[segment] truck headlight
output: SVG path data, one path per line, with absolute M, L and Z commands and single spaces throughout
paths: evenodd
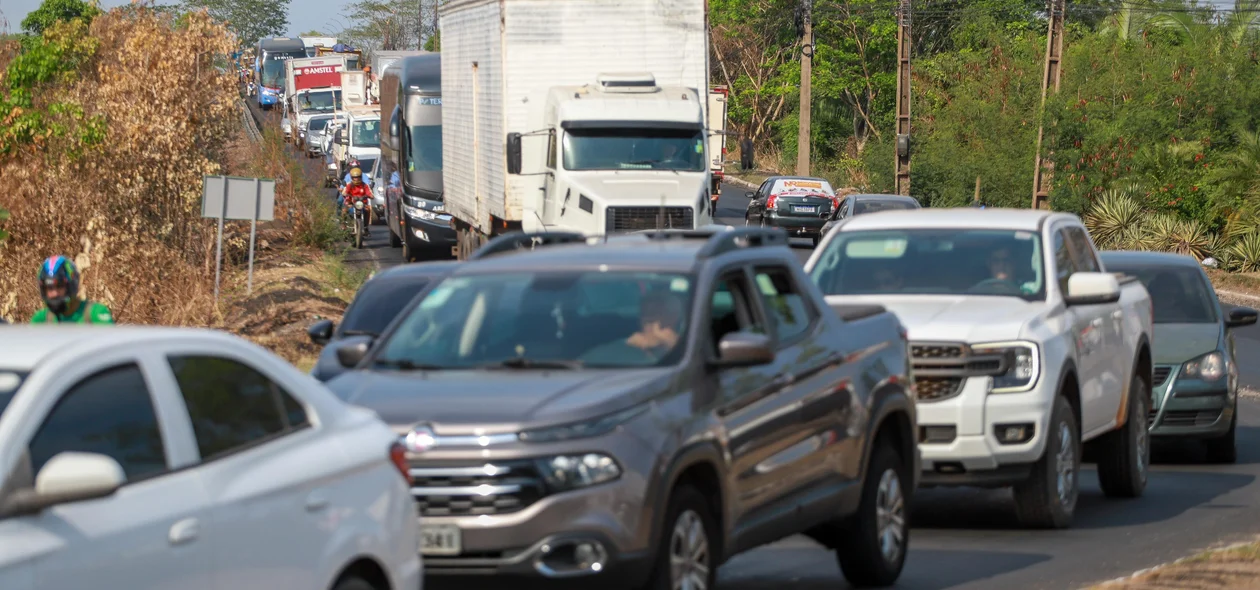
M 971 346 L 972 351 L 984 353 L 1005 353 L 1007 370 L 1004 374 L 992 376 L 992 382 L 990 386 L 990 393 L 1012 393 L 1029 391 L 1035 386 L 1040 373 L 1039 350 L 1035 343 L 1022 341 L 977 344 Z
M 550 489 L 560 492 L 591 486 L 617 479 L 622 474 L 619 465 L 610 456 L 594 453 L 577 455 L 565 455 L 546 458 L 537 461 L 539 470 Z
M 405 214 L 409 217 L 424 220 L 436 220 L 439 214 L 424 209 L 415 207 L 403 203 L 402 207 Z
M 1224 374 L 1225 363 L 1223 355 L 1219 352 L 1212 352 L 1187 362 L 1183 364 L 1182 373 L 1185 377 L 1197 379 L 1210 382 L 1219 380 Z

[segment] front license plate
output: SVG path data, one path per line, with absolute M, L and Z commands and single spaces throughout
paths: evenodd
M 799 213 L 813 213 L 817 212 L 817 206 L 793 206 L 793 211 Z
M 462 538 L 461 531 L 458 527 L 449 525 L 421 525 L 420 529 L 421 545 L 421 555 L 459 555 L 462 550 Z

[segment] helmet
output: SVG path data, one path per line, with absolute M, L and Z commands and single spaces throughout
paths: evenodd
M 80 274 L 75 264 L 65 256 L 58 255 L 46 259 L 40 267 L 39 278 L 41 295 L 49 309 L 55 313 L 63 313 L 71 301 L 77 297 L 80 283 Z M 48 289 L 59 287 L 65 289 L 60 296 L 53 298 L 48 297 Z
M 350 175 L 352 179 L 357 180 L 361 179 L 363 174 L 360 168 L 356 167 L 350 171 Z
M 360 165 L 359 159 L 355 158 L 351 159 L 348 163 L 351 168 L 358 168 Z

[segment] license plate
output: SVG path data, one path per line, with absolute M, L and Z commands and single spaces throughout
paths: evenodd
M 817 206 L 793 206 L 793 212 L 802 213 L 813 213 L 817 212 Z
M 462 538 L 461 531 L 458 527 L 450 525 L 420 525 L 420 538 L 421 542 L 420 549 L 422 555 L 459 555 L 462 550 Z

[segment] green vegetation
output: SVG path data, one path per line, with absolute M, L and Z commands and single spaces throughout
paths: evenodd
M 36 37 L 43 35 L 44 31 L 52 27 L 55 23 L 77 19 L 88 21 L 102 13 L 95 5 L 81 0 L 44 0 L 38 8 L 27 15 L 21 23 L 22 30 L 27 34 Z
M 188 11 L 205 8 L 214 20 L 227 26 L 237 37 L 240 46 L 248 47 L 255 45 L 260 38 L 283 35 L 288 28 L 289 0 L 184 0 L 183 8 Z
M 1260 271 L 1260 111 L 1253 107 L 1260 102 L 1260 0 L 1239 0 L 1234 10 L 1222 13 L 1174 0 L 1069 2 L 1061 87 L 1040 109 L 1046 27 L 1043 2 L 1020 0 L 927 0 L 914 3 L 911 193 L 932 206 L 960 206 L 972 200 L 979 177 L 983 201 L 992 206 L 1028 207 L 1031 201 L 1038 122 L 1046 120 L 1046 147 L 1053 162 L 1051 206 L 1085 216 L 1101 247 L 1160 249 L 1219 259 L 1229 270 Z M 834 184 L 884 193 L 892 190 L 896 75 L 896 3 L 886 0 L 857 0 L 844 4 L 816 4 L 814 15 L 815 47 L 812 116 L 813 172 L 827 176 Z M 712 0 L 714 81 L 732 86 L 730 129 L 755 139 L 762 168 L 790 171 L 795 163 L 799 69 L 795 3 L 785 0 Z

